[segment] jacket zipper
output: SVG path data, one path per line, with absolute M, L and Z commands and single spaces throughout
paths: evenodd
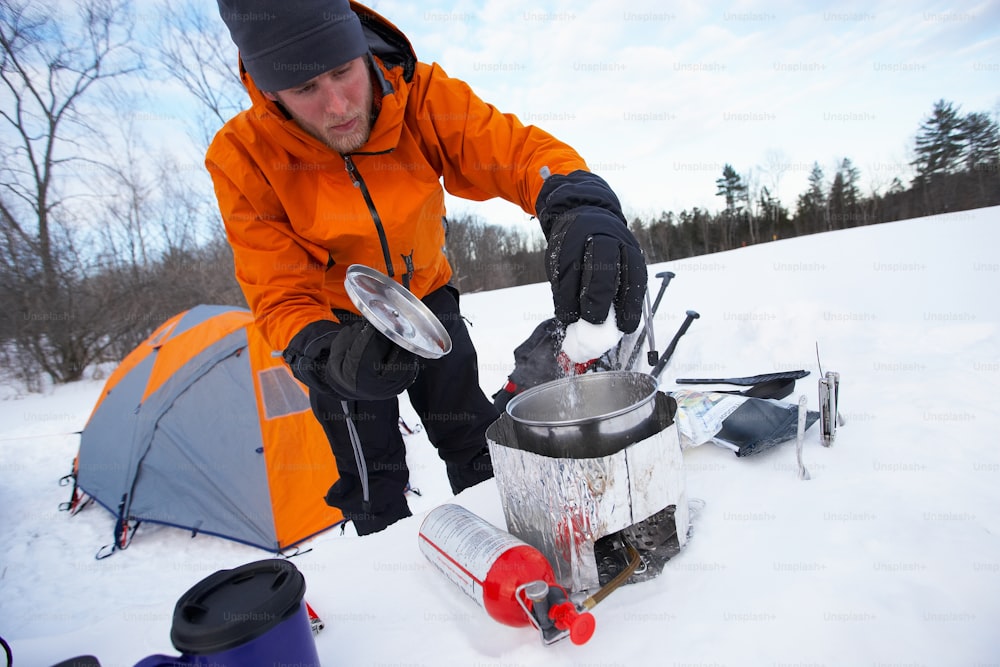
M 382 222 L 366 185 L 356 167 L 350 154 L 342 156 L 345 162 L 346 169 L 350 176 L 355 187 L 359 188 L 362 194 L 374 223 L 378 234 L 381 247 L 386 268 L 386 272 L 389 277 L 393 277 L 395 274 L 387 239 Z
M 410 288 L 410 284 L 415 271 L 413 259 L 413 250 L 411 250 L 410 254 L 406 255 L 406 254 L 401 255 L 402 258 L 406 267 L 406 272 L 403 277 L 402 282 L 404 287 L 408 289 Z

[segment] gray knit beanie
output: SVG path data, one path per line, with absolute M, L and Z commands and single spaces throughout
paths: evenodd
M 220 13 L 238 49 L 245 68 L 260 90 L 271 92 L 298 86 L 312 78 L 365 54 L 369 50 L 359 17 L 352 11 L 348 0 L 218 0 Z

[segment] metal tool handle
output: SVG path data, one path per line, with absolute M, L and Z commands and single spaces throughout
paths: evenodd
M 666 366 L 673 354 L 680 339 L 687 331 L 694 320 L 700 318 L 700 314 L 693 310 L 688 310 L 684 321 L 671 341 L 668 347 L 661 356 L 658 361 L 652 372 L 653 377 L 658 378 Z
M 653 320 L 661 302 L 665 291 L 670 282 L 675 276 L 673 272 L 666 271 L 655 274 L 660 278 L 661 282 L 657 296 L 650 308 L 648 301 L 648 288 L 646 294 L 646 325 L 641 332 L 631 353 L 625 365 L 625 370 L 632 370 L 648 333 L 650 344 L 647 360 L 649 366 L 654 366 L 657 361 L 657 355 L 655 343 L 653 339 Z

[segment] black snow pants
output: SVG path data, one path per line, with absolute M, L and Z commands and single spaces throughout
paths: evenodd
M 310 399 L 314 413 L 324 428 L 337 463 L 339 479 L 329 490 L 325 502 L 340 509 L 362 535 L 378 531 L 411 514 L 404 495 L 409 479 L 405 448 L 400 430 L 398 398 L 374 401 L 352 400 L 311 390 Z M 420 359 L 420 372 L 407 392 L 429 439 L 446 465 L 449 482 L 455 493 L 492 477 L 493 473 L 484 432 L 499 416 L 499 412 L 480 387 L 477 354 L 459 309 L 458 291 L 444 286 L 421 299 L 444 325 L 452 340 L 452 351 L 439 359 Z

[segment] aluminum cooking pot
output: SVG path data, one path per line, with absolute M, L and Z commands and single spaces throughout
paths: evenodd
M 650 437 L 670 424 L 661 419 L 657 410 L 658 379 L 649 374 L 630 371 L 607 371 L 566 377 L 538 385 L 512 398 L 506 408 L 516 435 L 518 448 L 547 456 L 562 458 L 593 458 L 611 455 L 630 445 Z

